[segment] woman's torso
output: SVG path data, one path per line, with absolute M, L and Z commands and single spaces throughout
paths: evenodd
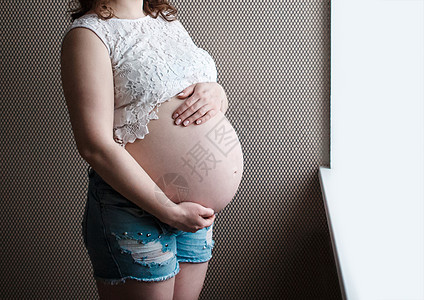
M 186 127 L 173 124 L 172 113 L 183 101 L 174 96 L 191 84 L 199 82 L 216 82 L 217 76 L 215 63 L 209 53 L 195 45 L 185 29 L 179 21 L 168 22 L 160 18 L 154 19 L 149 16 L 137 19 L 119 19 L 101 20 L 94 14 L 89 12 L 76 22 L 74 26 L 83 26 L 92 29 L 102 40 L 108 48 L 114 77 L 114 140 L 127 150 L 173 202 L 192 201 L 212 208 L 217 212 L 230 202 L 236 192 L 241 180 L 243 165 L 242 151 L 236 132 L 225 116 L 220 112 L 206 122 L 199 125 L 193 124 Z

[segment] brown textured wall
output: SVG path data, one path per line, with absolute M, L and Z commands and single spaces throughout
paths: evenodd
M 230 105 L 226 115 L 237 131 L 244 153 L 244 172 L 241 185 L 232 203 L 219 214 L 214 227 L 215 246 L 201 299 L 341 299 L 318 179 L 318 166 L 329 165 L 330 59 L 330 0 L 300 1 L 222 1 L 180 0 L 171 2 L 179 9 L 179 17 L 197 45 L 207 50 L 216 61 L 219 82 L 226 90 Z M 66 12 L 66 0 L 41 0 L 37 1 L 2 1 L 2 14 L 0 18 L 1 52 L 1 162 L 0 210 L 1 214 L 1 265 L 0 298 L 58 298 L 62 299 L 93 298 L 97 296 L 88 255 L 83 247 L 80 226 L 87 190 L 86 162 L 80 158 L 75 146 L 60 81 L 60 44 L 63 33 L 70 20 Z

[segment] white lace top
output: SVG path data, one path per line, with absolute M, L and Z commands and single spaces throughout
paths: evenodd
M 63 38 L 74 27 L 84 27 L 90 29 L 100 38 L 108 50 L 111 62 L 114 79 L 114 123 L 113 134 L 115 142 L 124 147 L 128 142 L 132 143 L 137 139 L 143 139 L 149 132 L 147 125 L 151 119 L 158 119 L 154 107 L 174 96 L 188 86 L 197 82 L 217 82 L 217 71 L 214 61 L 207 51 L 197 47 L 179 20 L 168 22 L 159 15 L 156 19 L 148 15 L 137 19 L 122 19 L 114 18 L 102 21 L 96 14 L 86 14 L 73 21 L 64 33 Z

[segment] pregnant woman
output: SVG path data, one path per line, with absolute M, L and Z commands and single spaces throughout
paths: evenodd
M 175 17 L 176 9 L 164 0 L 117 0 L 113 1 L 79 0 L 80 6 L 72 16 L 73 22 L 63 36 L 61 54 L 61 72 L 63 88 L 78 152 L 89 165 L 88 173 L 89 184 L 82 224 L 82 234 L 93 268 L 93 274 L 101 299 L 199 299 L 213 247 L 212 230 L 216 213 L 223 209 L 232 199 L 237 191 L 243 173 L 243 156 L 236 132 L 224 114 L 228 104 L 224 90 L 217 82 L 216 66 L 208 52 L 196 46 L 179 20 Z

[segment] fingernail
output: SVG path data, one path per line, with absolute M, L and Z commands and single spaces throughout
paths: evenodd
M 181 122 L 181 119 L 177 119 L 176 123 L 178 126 Z
M 177 113 L 176 113 L 173 115 L 174 120 L 179 114 Z
M 201 120 L 196 120 L 196 124 L 200 124 L 201 122 Z
M 185 93 L 183 92 L 182 92 L 177 95 L 180 96 L 181 96 Z
M 187 121 L 183 121 L 185 122 L 183 123 L 185 127 L 189 122 L 189 120 L 185 120 Z

